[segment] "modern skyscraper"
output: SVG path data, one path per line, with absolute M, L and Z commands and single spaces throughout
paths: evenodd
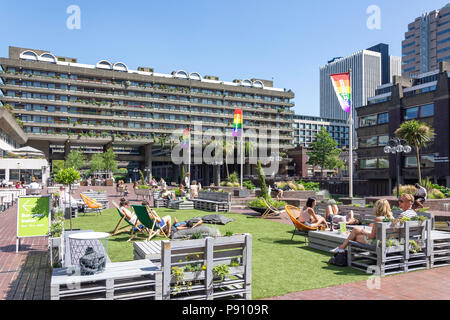
M 405 38 L 402 42 L 402 57 L 403 62 L 402 71 L 403 75 L 407 76 L 437 70 L 439 62 L 446 60 L 450 60 L 450 3 L 442 8 L 423 15 L 417 18 L 413 22 L 408 25 L 408 30 L 405 34 Z

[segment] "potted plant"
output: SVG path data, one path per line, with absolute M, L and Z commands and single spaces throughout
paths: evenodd
M 62 243 L 62 241 L 64 230 L 64 212 L 60 212 L 59 210 L 55 212 L 52 223 L 51 224 L 49 232 L 49 239 L 51 248 L 60 247 Z
M 57 182 L 69 187 L 69 195 L 71 195 L 71 187 L 74 183 L 80 179 L 80 173 L 74 169 L 72 168 L 67 168 L 57 171 L 59 172 L 55 175 L 55 179 Z M 72 231 L 72 208 L 71 203 L 69 203 L 70 224 L 70 228 Z

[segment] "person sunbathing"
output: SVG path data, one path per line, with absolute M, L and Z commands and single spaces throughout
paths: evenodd
M 360 223 L 359 219 L 354 218 L 354 214 L 353 210 L 350 210 L 345 216 L 341 214 L 340 216 L 339 211 L 339 209 L 337 205 L 333 204 L 334 205 L 329 205 L 326 207 L 325 214 L 325 219 L 328 223 L 333 224 L 339 224 L 340 222 L 344 222 L 348 225 L 359 225 Z
M 156 222 L 156 226 L 158 227 L 158 231 L 162 231 L 166 233 L 168 237 L 170 237 L 171 231 L 172 222 L 171 220 L 171 216 L 167 215 L 161 218 L 150 206 L 148 202 L 149 201 L 143 201 L 141 205 L 146 206 L 147 211 L 151 220 Z
M 129 201 L 124 198 L 121 198 L 119 206 L 121 207 L 119 209 L 129 222 L 136 226 L 140 229 L 144 228 L 143 224 L 138 220 L 136 214 L 132 212 L 131 213 Z
M 335 253 L 340 252 L 344 252 L 350 241 L 356 241 L 363 244 L 373 245 L 376 244 L 376 222 L 383 222 L 383 218 L 393 218 L 391 210 L 389 203 L 386 199 L 379 199 L 375 204 L 374 208 L 374 212 L 375 218 L 373 223 L 368 226 L 372 227 L 371 232 L 367 229 L 356 227 L 354 228 L 348 237 L 341 246 L 335 248 L 329 251 Z
M 315 213 L 314 208 L 316 205 L 316 199 L 312 198 L 308 198 L 306 203 L 297 219 L 300 222 L 311 228 L 326 228 L 327 224 L 325 218 Z

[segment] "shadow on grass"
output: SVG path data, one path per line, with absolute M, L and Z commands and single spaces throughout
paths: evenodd
M 346 266 L 347 267 L 342 267 L 329 264 L 326 265 L 322 267 L 322 269 L 327 270 L 333 271 L 336 275 L 367 275 L 368 277 L 371 275 L 363 271 Z

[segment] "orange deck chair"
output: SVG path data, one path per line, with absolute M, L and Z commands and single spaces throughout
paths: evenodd
M 101 214 L 101 210 L 100 209 L 104 206 L 96 201 L 96 200 L 89 197 L 81 193 L 80 194 L 81 197 L 85 203 L 89 208 L 94 210 L 99 214 Z
M 307 243 L 307 238 L 309 230 L 310 231 L 316 231 L 319 229 L 317 228 L 311 228 L 297 220 L 297 219 L 302 211 L 302 210 L 294 206 L 290 205 L 286 205 L 285 208 L 285 212 L 287 213 L 295 227 L 291 240 L 292 240 L 297 230 L 301 235 L 303 235 L 305 239 L 305 243 Z

